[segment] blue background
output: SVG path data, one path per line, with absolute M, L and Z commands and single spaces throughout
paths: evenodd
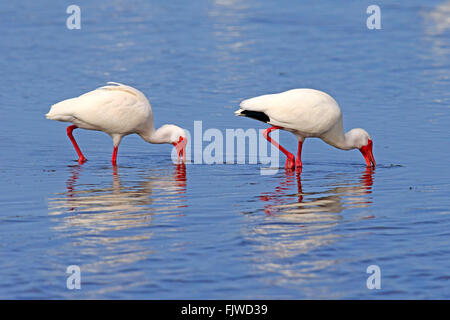
M 187 1 L 114 1 L 77 1 L 81 9 L 81 30 L 66 29 L 66 9 L 73 1 L 3 1 L 0 5 L 0 202 L 0 298 L 21 298 L 216 299 L 242 298 L 337 299 L 450 298 L 449 131 L 449 31 L 450 1 L 376 1 L 381 9 L 381 30 L 368 30 L 366 25 L 368 1 L 263 1 L 249 0 Z M 110 80 L 125 83 L 144 91 L 153 105 L 156 126 L 172 122 L 193 132 L 193 120 L 203 120 L 203 129 L 264 128 L 264 124 L 232 115 L 242 99 L 302 87 L 321 89 L 335 97 L 344 112 L 344 128 L 364 127 L 372 136 L 377 169 L 367 171 L 359 151 L 340 152 L 316 139 L 306 140 L 303 150 L 303 171 L 300 176 L 280 170 L 276 175 L 260 176 L 261 164 L 208 165 L 186 164 L 186 171 L 170 163 L 171 145 L 149 145 L 135 135 L 123 139 L 116 172 L 111 166 L 112 140 L 103 133 L 79 130 L 74 133 L 88 160 L 82 167 L 75 162 L 76 155 L 65 133 L 65 124 L 44 119 L 52 104 L 101 86 Z M 82 273 L 81 290 L 67 290 L 65 272 L 68 265 L 79 265 Z M 373 263 L 381 268 L 382 290 L 368 290 L 366 268 Z M 280 133 L 281 143 L 294 154 L 297 140 L 290 133 Z

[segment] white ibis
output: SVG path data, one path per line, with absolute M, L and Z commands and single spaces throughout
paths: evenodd
M 280 93 L 264 95 L 241 101 L 240 109 L 235 112 L 236 115 L 248 117 L 268 123 L 271 127 L 263 131 L 264 137 L 286 155 L 287 159 L 285 167 L 289 169 L 302 166 L 301 157 L 302 145 L 305 138 L 316 137 L 337 148 L 344 150 L 359 149 L 365 159 L 367 166 L 376 166 L 372 151 L 373 144 L 369 135 L 365 130 L 357 128 L 344 133 L 343 128 L 342 113 L 336 101 L 329 95 L 321 91 L 310 89 L 294 89 Z M 278 129 L 289 131 L 296 135 L 298 140 L 298 148 L 297 159 L 268 135 L 270 132 Z
M 72 134 L 73 129 L 80 128 L 91 130 L 102 131 L 110 135 L 113 140 L 114 150 L 113 148 L 112 162 L 113 166 L 117 166 L 117 154 L 119 144 L 124 136 L 135 133 L 139 135 L 146 141 L 153 144 L 171 143 L 176 147 L 178 159 L 182 158 L 185 160 L 187 138 L 183 128 L 167 123 L 155 131 L 151 105 L 143 93 L 132 87 L 109 81 L 107 86 L 101 87 L 75 98 L 65 100 L 53 105 L 46 115 L 47 119 L 73 123 L 67 129 L 67 133 L 79 157 L 78 162 L 83 164 L 86 160 Z

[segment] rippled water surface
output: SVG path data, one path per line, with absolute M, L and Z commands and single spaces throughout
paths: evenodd
M 377 1 L 382 10 L 382 30 L 366 29 L 366 9 L 370 2 L 300 1 L 265 2 L 252 0 L 186 1 L 115 1 L 81 2 L 82 30 L 68 30 L 65 24 L 67 3 L 50 1 L 13 1 L 0 3 L 1 46 L 0 51 L 0 204 L 0 298 L 110 298 L 125 299 L 236 298 L 339 299 L 450 298 L 450 267 L 449 82 L 450 1 Z M 194 133 L 194 120 L 202 120 L 203 131 L 209 129 L 264 128 L 265 124 L 232 115 L 242 99 L 298 87 L 311 87 L 331 93 L 343 108 L 345 128 L 363 127 L 372 135 L 377 168 L 367 169 L 358 151 L 341 152 L 314 138 L 304 143 L 302 172 L 287 172 L 282 168 L 285 157 L 280 155 L 280 169 L 273 175 L 263 175 L 266 164 L 171 164 L 171 145 L 149 145 L 137 136 L 126 137 L 121 144 L 117 169 L 110 166 L 112 143 L 107 134 L 78 130 L 74 133 L 89 161 L 79 166 L 63 124 L 44 119 L 51 104 L 97 87 L 109 81 L 123 82 L 141 89 L 152 102 L 156 125 L 175 123 Z M 66 289 L 67 266 L 78 265 L 82 271 L 81 290 Z M 381 269 L 381 290 L 370 290 L 366 288 L 367 266 L 376 265 Z M 280 133 L 280 142 L 294 153 L 297 141 L 290 133 Z

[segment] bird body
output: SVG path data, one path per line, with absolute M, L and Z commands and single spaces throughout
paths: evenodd
M 153 143 L 171 143 L 177 146 L 179 142 L 183 141 L 182 145 L 178 146 L 179 152 L 183 151 L 186 143 L 186 137 L 184 130 L 174 125 L 164 125 L 156 131 L 154 127 L 152 109 L 150 103 L 143 93 L 132 87 L 118 83 L 108 81 L 108 85 L 101 87 L 75 98 L 68 99 L 60 102 L 52 106 L 50 110 L 46 115 L 47 119 L 66 122 L 70 122 L 74 125 L 68 134 L 72 141 L 71 134 L 71 130 L 78 128 L 91 130 L 102 131 L 108 134 L 112 137 L 114 144 L 114 148 L 117 149 L 121 141 L 124 136 L 135 133 L 139 135 L 148 142 Z M 78 153 L 77 147 L 74 142 L 75 149 Z
M 301 145 L 306 138 L 313 137 L 320 138 L 327 143 L 339 149 L 348 150 L 356 148 L 360 149 L 368 145 L 371 140 L 369 134 L 363 129 L 354 129 L 345 134 L 343 130 L 343 122 L 341 109 L 336 101 L 329 95 L 322 91 L 311 89 L 293 89 L 281 93 L 264 95 L 242 101 L 240 105 L 240 109 L 235 112 L 236 115 L 250 117 L 267 123 L 273 126 L 271 130 L 278 129 L 282 129 L 291 132 L 297 136 L 299 143 L 299 156 L 301 152 Z M 375 164 L 371 150 L 364 158 Z M 296 163 L 301 166 L 301 160 Z
M 280 93 L 264 95 L 249 99 L 243 101 L 240 105 L 243 110 L 247 110 L 264 112 L 269 118 L 269 124 L 280 127 L 297 135 L 300 139 L 308 137 L 321 137 L 329 133 L 338 132 L 342 125 L 342 113 L 337 103 L 332 97 L 325 93 L 314 89 L 294 89 Z

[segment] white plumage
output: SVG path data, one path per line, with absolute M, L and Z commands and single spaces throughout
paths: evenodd
M 118 83 L 108 81 L 108 85 L 101 87 L 75 98 L 68 99 L 60 102 L 52 106 L 50 110 L 46 115 L 47 119 L 74 123 L 67 128 L 67 132 L 79 156 L 79 162 L 83 162 L 86 160 L 72 135 L 72 131 L 77 128 L 101 131 L 105 132 L 113 138 L 114 148 L 112 163 L 116 165 L 117 151 L 118 147 L 123 137 L 130 134 L 136 133 L 149 143 L 169 143 L 173 144 L 177 147 L 178 155 L 185 157 L 186 134 L 182 128 L 174 125 L 165 125 L 155 131 L 152 110 L 150 103 L 143 93 L 132 87 Z
M 359 128 L 351 130 L 345 134 L 343 130 L 342 114 L 339 106 L 335 100 L 329 95 L 321 91 L 312 89 L 294 89 L 280 93 L 264 95 L 242 101 L 240 105 L 240 109 L 235 112 L 236 115 L 249 117 L 269 123 L 273 126 L 265 131 L 265 137 L 289 157 L 285 167 L 290 168 L 296 166 L 302 166 L 301 159 L 301 150 L 304 139 L 310 137 L 315 137 L 320 138 L 330 145 L 340 149 L 348 150 L 357 148 L 362 152 L 368 166 L 376 164 L 372 152 L 372 141 L 368 133 L 364 130 Z M 296 164 L 293 163 L 294 156 L 287 151 L 270 138 L 269 132 L 277 129 L 282 129 L 291 132 L 297 136 L 299 143 L 299 147 Z

